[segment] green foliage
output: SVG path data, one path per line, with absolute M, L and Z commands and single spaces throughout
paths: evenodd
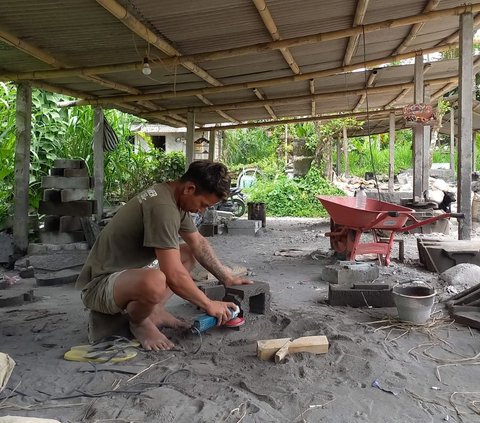
M 36 209 L 42 196 L 41 178 L 49 173 L 55 159 L 62 158 L 85 160 L 90 173 L 93 174 L 93 150 L 92 146 L 93 126 L 93 111 L 91 107 L 83 107 L 59 109 L 55 104 L 65 96 L 33 89 L 32 94 L 32 136 L 30 154 L 30 189 L 29 196 L 31 209 Z M 129 141 L 132 136 L 130 129 L 135 117 L 113 110 L 106 110 L 104 114 L 118 136 L 120 141 L 118 148 L 105 154 L 105 196 L 107 201 L 119 199 L 124 201 L 153 182 L 176 178 L 184 172 L 185 160 L 182 153 L 165 154 L 154 149 L 150 152 L 136 151 Z M 9 83 L 0 83 L 0 230 L 5 227 L 5 223 L 13 208 L 14 190 L 15 123 L 16 85 Z
M 345 195 L 342 191 L 334 187 L 321 176 L 319 170 L 315 168 L 311 168 L 308 174 L 303 178 L 289 179 L 283 175 L 273 179 L 265 177 L 250 188 L 246 189 L 249 201 L 256 202 L 266 202 L 267 215 L 274 216 L 318 217 L 328 215 L 319 201 L 314 197 L 317 195 Z
M 241 165 L 258 162 L 265 158 L 274 156 L 278 143 L 277 139 L 268 135 L 266 130 L 262 128 L 246 128 L 248 129 L 229 130 L 225 132 L 222 157 L 223 161 L 229 166 Z

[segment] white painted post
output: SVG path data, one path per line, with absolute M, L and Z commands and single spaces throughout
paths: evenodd
M 473 52 L 473 16 L 470 12 L 460 15 L 460 41 L 459 45 L 460 49 L 459 66 L 459 116 L 458 123 L 459 127 L 458 158 L 458 181 L 457 185 L 458 193 L 458 200 L 459 212 L 465 213 L 465 218 L 459 220 L 458 231 L 458 238 L 461 240 L 467 240 L 471 239 L 472 218 L 471 207 L 471 184 L 472 162 L 470 157 L 472 150 L 472 133 L 473 67 L 472 50 Z
M 424 128 L 420 125 L 415 125 L 413 129 L 413 141 L 414 145 L 413 152 L 414 155 L 413 160 L 413 202 L 423 199 L 423 170 L 424 136 Z M 423 74 L 423 56 L 419 54 L 415 56 L 414 75 L 414 100 L 415 104 L 423 103 L 424 97 L 424 89 L 423 85 L 424 81 Z
M 389 174 L 388 189 L 391 194 L 394 190 L 394 155 L 395 131 L 395 113 L 391 112 L 389 116 L 390 117 L 389 122 Z
M 194 144 L 195 122 L 195 115 L 194 111 L 187 111 L 187 123 L 186 146 L 186 171 L 190 165 L 193 161 L 194 149 Z
M 453 106 L 450 110 L 450 169 L 454 171 L 454 164 L 455 144 L 455 130 L 454 115 L 454 111 Z

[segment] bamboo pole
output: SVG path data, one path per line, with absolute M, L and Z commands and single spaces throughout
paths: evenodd
M 459 15 L 469 9 L 474 13 L 480 12 L 480 4 L 462 6 L 419 14 L 397 19 L 384 21 L 345 30 L 334 31 L 301 37 L 297 37 L 231 49 L 227 49 L 190 55 L 172 57 L 150 62 L 150 67 L 159 66 L 179 65 L 188 62 L 202 62 L 242 56 L 247 54 L 262 53 L 280 49 L 349 37 L 361 34 L 364 29 L 365 33 L 391 28 L 412 25 L 423 22 Z M 40 79 L 86 75 L 100 73 L 121 72 L 131 70 L 141 69 L 142 63 L 136 62 L 117 64 L 75 68 L 60 70 L 14 73 L 10 72 L 0 74 L 0 80 Z M 5 41 L 22 50 L 22 41 L 18 38 L 16 43 Z M 448 39 L 458 39 L 458 33 L 452 35 Z M 431 52 L 440 51 L 433 48 Z M 4 38 L 0 31 L 0 39 Z M 399 58 L 390 60 L 403 60 Z M 441 45 L 435 48 L 442 48 Z
M 353 25 L 355 27 L 363 24 L 363 22 L 368 6 L 369 0 L 358 0 Z M 343 64 L 346 65 L 350 64 L 352 58 L 355 51 L 357 47 L 359 38 L 360 38 L 360 34 L 357 34 L 351 37 L 350 36 L 348 43 L 345 54 Z
M 274 120 L 267 120 L 254 122 L 229 125 L 213 125 L 202 126 L 196 129 L 198 130 L 208 130 L 212 129 L 221 130 L 245 128 L 267 126 L 294 123 L 328 121 L 334 119 L 350 117 L 360 119 L 367 117 L 367 111 L 357 112 L 329 114 L 305 117 Z M 404 108 L 394 108 L 396 109 L 382 110 L 369 110 L 368 116 L 386 116 L 391 112 L 402 112 Z
M 169 91 L 158 93 L 145 94 L 143 97 L 133 96 L 120 96 L 106 97 L 94 100 L 90 99 L 63 102 L 57 103 L 61 107 L 69 107 L 83 105 L 98 105 L 111 103 L 113 101 L 137 101 L 143 99 L 158 100 L 194 96 L 198 94 L 204 95 L 221 93 L 239 91 L 245 89 L 250 89 L 274 86 L 329 76 L 337 74 L 350 72 L 361 69 L 381 66 L 389 63 L 415 57 L 418 54 L 427 54 L 435 52 L 444 51 L 453 48 L 451 44 L 433 49 L 425 49 L 418 52 L 407 53 L 395 56 L 373 60 L 356 64 L 296 75 L 246 82 L 230 84 L 226 84 L 220 87 L 209 87 L 177 91 Z
M 218 109 L 229 110 L 239 110 L 257 107 L 267 105 L 273 106 L 305 101 L 305 100 L 312 101 L 324 100 L 347 95 L 362 95 L 366 88 L 359 88 L 361 89 L 334 91 L 330 92 L 286 97 L 271 99 L 257 100 L 253 100 L 242 102 L 216 104 L 209 106 L 202 106 L 191 108 L 173 108 L 168 111 L 172 113 L 184 113 L 191 109 L 197 112 L 202 112 L 213 111 Z M 394 84 L 382 86 L 370 87 L 369 94 L 379 94 L 413 87 L 414 82 L 407 82 L 409 83 Z M 450 77 L 446 78 L 439 78 L 426 81 L 431 84 L 443 84 L 458 80 L 458 77 Z M 167 112 L 164 111 L 160 112 L 154 112 L 146 115 L 155 117 L 164 116 Z
M 260 15 L 264 24 L 272 37 L 273 40 L 281 40 L 282 38 L 266 4 L 265 0 L 252 0 Z M 294 74 L 301 74 L 300 69 L 288 48 L 283 48 L 279 50 Z

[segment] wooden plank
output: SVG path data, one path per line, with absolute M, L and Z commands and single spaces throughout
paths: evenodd
M 293 341 L 289 340 L 275 353 L 275 355 L 274 359 L 276 364 L 280 363 L 286 356 L 289 352 L 289 348 Z
M 258 340 L 257 343 L 257 357 L 263 360 L 269 360 L 273 358 L 278 350 L 288 341 L 292 338 L 280 338 L 282 339 Z
M 305 337 L 296 338 L 289 347 L 289 353 L 306 352 L 317 354 L 322 354 L 328 352 L 329 344 L 328 340 L 326 336 L 309 336 Z
M 322 335 L 317 336 L 311 336 L 301 337 L 291 341 L 291 338 L 286 338 L 263 340 L 257 340 L 257 357 L 263 360 L 269 360 L 275 357 L 275 361 L 278 362 L 285 357 L 287 353 L 289 354 L 301 352 L 307 352 L 315 354 L 322 354 L 328 352 L 329 344 L 327 337 Z M 288 351 L 283 355 L 283 350 L 277 359 L 277 355 L 286 344 L 288 347 Z

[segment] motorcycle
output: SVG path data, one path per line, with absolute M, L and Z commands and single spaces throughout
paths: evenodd
M 194 224 L 198 227 L 204 223 L 210 223 L 217 220 L 224 221 L 229 220 L 235 217 L 240 217 L 244 215 L 247 209 L 246 202 L 246 196 L 239 187 L 230 188 L 230 193 L 227 199 L 221 201 L 206 210 L 204 214 L 196 213 L 191 213 Z
M 240 217 L 244 215 L 247 209 L 246 199 L 246 195 L 242 192 L 242 188 L 238 187 L 230 187 L 230 193 L 227 199 L 221 201 L 214 206 L 214 210 L 231 212 L 236 217 Z

